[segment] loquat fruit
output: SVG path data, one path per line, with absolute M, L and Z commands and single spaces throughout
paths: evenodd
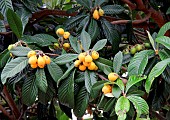
M 81 61 L 80 60 L 76 60 L 74 63 L 74 66 L 77 67 L 80 65 Z
M 92 62 L 83 62 L 83 65 L 87 67 L 89 67 L 91 63 Z
M 63 46 L 64 49 L 66 50 L 70 48 L 70 44 L 68 43 L 64 43 Z
M 104 12 L 100 7 L 99 11 L 99 15 L 102 16 L 104 15 Z
M 93 14 L 93 18 L 97 20 L 100 18 L 98 10 L 96 10 L 98 9 L 94 10 Z
M 105 94 L 113 92 L 112 91 L 112 87 L 109 85 L 104 85 L 102 89 L 102 92 Z
M 38 59 L 37 64 L 38 62 L 38 66 L 41 68 L 44 68 L 45 64 L 45 61 L 43 57 L 41 56 L 39 56 Z
M 32 64 L 30 65 L 32 69 L 33 67 L 34 69 L 38 67 L 38 65 L 36 64 Z
M 112 82 L 113 82 L 119 77 L 117 73 L 112 72 L 108 75 L 108 79 Z
M 37 60 L 38 62 L 36 55 L 34 55 L 30 57 L 28 61 L 29 64 L 37 64 Z
M 92 58 L 90 55 L 87 55 L 85 58 L 85 62 L 92 62 L 93 59 Z
M 56 34 L 62 36 L 64 33 L 64 29 L 60 28 L 58 28 L 56 32 Z
M 36 55 L 36 52 L 32 50 L 28 52 L 27 57 L 30 58 L 32 56 Z
M 91 55 L 94 60 L 98 59 L 99 57 L 99 53 L 96 51 L 92 51 L 92 55 Z
M 45 61 L 45 64 L 50 64 L 51 60 L 49 56 L 45 55 L 43 57 Z
M 70 33 L 68 32 L 64 32 L 63 37 L 65 38 L 63 39 L 68 39 L 70 35 Z
M 88 66 L 88 69 L 91 70 L 95 70 L 96 65 L 95 64 L 94 62 L 91 62 L 90 66 Z
M 14 46 L 14 44 L 12 44 L 8 46 L 8 50 L 10 51 Z
M 86 66 L 82 65 L 79 65 L 79 70 L 84 71 L 86 70 Z
M 84 53 L 80 53 L 78 56 L 78 59 L 82 62 L 86 61 L 85 60 L 85 56 L 86 57 Z

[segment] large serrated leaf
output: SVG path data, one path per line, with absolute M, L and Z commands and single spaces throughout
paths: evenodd
M 75 70 L 74 70 L 67 79 L 63 80 L 63 81 L 59 87 L 58 92 L 58 98 L 61 103 L 62 104 L 68 107 L 73 108 L 74 106 L 74 101 L 75 103 L 74 98 L 74 80 Z
M 97 61 L 95 61 L 95 63 L 98 67 L 100 70 L 101 70 L 107 75 L 112 72 L 111 68 L 107 65 L 104 64 Z
M 131 95 L 131 96 L 126 97 L 131 101 L 135 108 L 138 115 L 136 116 L 140 117 L 141 114 L 145 114 L 145 115 L 149 114 L 149 107 L 145 100 L 143 98 L 136 96 Z
M 1 74 L 1 81 L 4 85 L 6 82 L 7 78 L 12 77 L 21 71 L 27 66 L 28 62 L 28 58 L 24 57 L 17 57 L 19 58 L 14 58 L 16 59 L 12 60 L 8 63 L 6 65 L 3 70 Z
M 92 1 L 90 0 L 76 0 L 78 4 L 79 4 L 90 10 L 90 9 L 92 6 Z
M 82 52 L 79 46 L 80 46 L 80 44 L 76 37 L 70 36 L 69 39 L 71 46 L 74 50 L 75 52 L 80 53 Z
M 107 39 L 103 39 L 103 40 L 96 41 L 98 42 L 93 46 L 92 50 L 98 51 L 102 49 L 106 44 L 107 43 Z
M 84 30 L 83 30 L 80 36 L 80 38 L 82 45 L 84 49 L 84 51 L 85 51 L 89 50 L 91 43 L 91 38 L 89 34 Z
M 120 14 L 125 11 L 125 8 L 120 5 L 115 5 L 117 4 L 113 5 L 107 5 L 101 8 L 103 9 L 105 14 L 113 15 L 114 14 Z
M 65 64 L 74 60 L 77 59 L 78 55 L 79 54 L 64 54 L 62 55 L 61 55 L 58 57 L 54 59 L 55 63 L 61 65 Z
M 27 56 L 28 52 L 32 50 L 28 47 L 25 47 L 19 46 L 14 48 L 13 48 L 9 51 L 15 56 L 17 56 L 22 57 Z
M 163 36 L 170 28 L 170 22 L 168 22 L 162 26 L 159 31 L 157 37 Z
M 48 70 L 51 76 L 56 83 L 60 77 L 61 79 L 62 74 L 63 76 L 63 71 L 62 70 L 57 64 L 52 61 L 51 62 L 51 63 L 47 65 Z
M 110 100 L 108 100 L 103 109 L 104 112 L 107 112 L 113 109 L 114 103 L 115 105 L 116 99 L 114 98 L 110 98 Z
M 170 50 L 170 38 L 166 36 L 161 36 L 156 38 L 156 42 L 157 42 L 163 45 L 168 49 Z
M 112 93 L 115 98 L 119 98 L 122 92 L 120 88 L 121 87 L 114 85 L 116 86 L 112 87 Z
M 114 84 L 118 85 L 120 89 L 124 92 L 124 88 L 125 88 L 123 81 L 121 79 L 117 79 L 115 83 Z
M 74 114 L 78 117 L 82 117 L 84 114 L 88 105 L 89 97 L 89 93 L 87 92 L 85 87 L 82 87 L 76 97 L 75 100 L 76 103 L 74 108 L 73 109 Z
M 121 51 L 119 51 L 115 56 L 113 62 L 113 69 L 115 73 L 119 73 L 120 69 L 121 70 L 123 59 L 123 55 Z
M 141 74 L 141 76 L 144 72 L 146 66 L 148 62 L 148 59 L 149 55 L 153 54 L 155 52 L 152 50 L 146 50 L 142 51 L 138 53 L 136 53 L 132 60 L 130 62 L 128 66 L 128 74 L 131 75 L 137 75 Z
M 35 102 L 37 94 L 38 94 L 38 89 L 36 85 L 35 76 L 36 75 L 31 75 L 27 77 L 24 82 L 22 89 L 22 102 L 27 105 L 30 106 L 31 105 Z
M 88 32 L 90 35 L 92 41 L 94 41 L 96 39 L 100 32 L 99 27 L 97 23 L 97 21 L 92 18 L 91 19 L 90 23 L 88 27 Z M 87 20 L 86 22 L 88 22 Z
M 95 2 L 94 6 L 101 6 L 107 3 L 108 3 L 109 0 L 95 0 Z
M 12 1 L 10 0 L 0 0 L 0 12 L 4 15 L 2 16 L 6 16 L 6 11 L 9 9 L 13 10 Z
M 21 19 L 19 17 L 13 10 L 9 9 L 7 11 L 7 20 L 10 26 L 10 27 L 15 34 L 18 38 L 21 38 L 23 34 L 23 29 Z
M 100 57 L 96 60 L 96 61 L 106 65 L 112 67 L 113 66 L 113 62 L 110 60 Z
M 149 91 L 153 82 L 155 78 L 159 76 L 165 69 L 166 67 L 170 62 L 170 58 L 164 60 L 160 62 L 159 62 L 154 66 L 149 74 L 145 84 L 145 89 L 148 94 L 149 92 Z
M 0 53 L 0 68 L 4 67 L 8 60 L 10 56 L 10 54 L 8 50 L 7 49 L 5 50 L 4 51 Z
M 35 79 L 37 87 L 42 91 L 45 93 L 46 93 L 48 85 L 47 83 L 46 76 L 44 70 L 45 69 L 37 69 L 35 76 L 36 74 L 36 81 Z

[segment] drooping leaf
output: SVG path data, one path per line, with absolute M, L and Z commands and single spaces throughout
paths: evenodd
M 156 50 L 156 44 L 154 40 L 150 34 L 150 32 L 148 31 L 146 31 L 148 35 L 149 39 L 150 42 L 154 50 Z
M 113 109 L 114 103 L 115 105 L 116 99 L 114 98 L 110 98 L 110 100 L 108 100 L 103 109 L 105 113 L 106 112 L 107 112 Z
M 80 36 L 80 38 L 82 45 L 84 49 L 84 51 L 86 51 L 90 48 L 91 42 L 91 38 L 89 34 L 84 30 L 83 30 Z
M 126 85 L 126 94 L 130 88 L 135 84 L 147 78 L 147 76 L 142 76 L 132 75 L 134 76 L 130 76 Z
M 161 36 L 156 38 L 156 42 L 157 42 L 163 45 L 168 49 L 170 50 L 170 38 L 166 36 Z
M 77 58 L 78 58 L 78 54 L 64 54 L 62 55 L 61 55 L 58 57 L 54 59 L 55 63 L 61 65 L 65 64 L 74 60 Z
M 80 46 L 80 44 L 76 37 L 70 36 L 69 39 L 70 43 L 72 47 L 75 51 L 75 52 L 80 53 L 82 52 L 79 46 Z
M 92 18 L 91 19 L 90 23 L 88 27 L 88 32 L 90 35 L 92 41 L 94 41 L 96 39 L 100 32 L 99 27 L 97 23 L 97 21 Z M 88 22 L 87 20 L 86 22 Z
M 74 106 L 74 101 L 75 103 L 74 98 L 74 80 L 75 70 L 74 70 L 67 79 L 63 80 L 63 81 L 59 87 L 58 92 L 58 98 L 61 104 L 62 104 L 68 107 L 73 108 Z
M 112 86 L 112 93 L 115 98 L 119 98 L 122 92 L 120 87 L 116 85 L 115 84 L 113 88 Z
M 119 87 L 123 92 L 125 87 L 123 81 L 121 79 L 117 79 L 115 83 L 113 84 L 117 84 L 115 85 L 119 86 Z
M 162 26 L 159 31 L 157 37 L 163 36 L 170 28 L 170 22 L 168 22 Z
M 101 8 L 103 9 L 105 14 L 113 15 L 114 14 L 119 14 L 125 11 L 125 8 L 120 5 L 114 4 L 116 5 L 107 5 Z
M 148 56 L 154 53 L 154 51 L 152 50 L 145 50 L 143 51 L 142 51 L 138 53 L 136 53 L 132 60 L 130 62 L 128 66 L 128 74 L 131 75 L 140 75 L 138 74 L 142 75 L 144 72 L 146 66 L 148 62 Z
M 18 38 L 21 38 L 23 33 L 23 29 L 21 19 L 19 17 L 13 10 L 9 9 L 7 11 L 7 20 L 10 26 L 10 27 L 15 34 Z
M 10 0 L 0 0 L 0 9 L 1 7 L 0 12 L 4 15 L 2 16 L 6 16 L 6 11 L 9 9 L 13 10 L 12 1 Z
M 7 79 L 8 78 L 13 77 L 13 76 L 21 71 L 27 66 L 28 62 L 28 58 L 24 57 L 20 57 L 16 58 L 8 63 L 6 65 L 3 70 L 1 74 L 1 80 L 2 84 L 5 84 Z
M 36 85 L 35 76 L 36 75 L 31 75 L 25 79 L 22 89 L 22 99 L 23 103 L 29 106 L 33 104 L 35 101 L 38 93 L 38 89 Z
M 111 68 L 108 66 L 104 64 L 97 61 L 95 61 L 95 63 L 98 67 L 100 70 L 101 70 L 107 75 L 112 72 Z
M 163 60 L 169 58 L 170 58 L 170 51 L 166 49 L 159 50 L 159 53 L 158 53 L 161 60 Z
M 135 90 L 130 92 L 126 95 L 129 96 L 133 95 L 136 96 L 140 96 L 138 97 L 142 96 L 141 97 L 146 93 L 144 91 L 140 90 Z
M 96 61 L 106 65 L 112 67 L 113 66 L 113 62 L 110 60 L 100 57 L 96 60 Z
M 79 72 L 77 71 L 75 79 L 75 82 L 80 83 L 80 82 L 84 82 L 85 80 L 84 73 L 83 72 Z
M 47 65 L 48 70 L 51 76 L 56 83 L 60 77 L 61 79 L 62 74 L 63 76 L 63 71 L 62 70 L 57 64 L 52 61 L 51 62 L 51 63 Z
M 107 39 L 102 39 L 104 40 L 100 40 L 93 46 L 92 50 L 98 51 L 102 49 L 106 44 L 107 43 Z
M 108 3 L 109 0 L 95 0 L 95 2 L 94 6 L 101 6 L 107 3 Z
M 121 70 L 123 59 L 123 55 L 121 51 L 119 51 L 115 56 L 113 62 L 113 69 L 115 73 L 119 73 L 120 69 Z
M 9 51 L 15 56 L 22 57 L 27 56 L 28 52 L 32 50 L 28 47 L 25 47 L 19 46 L 14 48 L 13 48 Z
M 79 4 L 90 10 L 90 8 L 92 7 L 91 4 L 92 6 L 92 1 L 88 0 L 76 0 L 78 4 Z
M 152 69 L 148 76 L 148 77 L 145 84 L 145 89 L 148 94 L 149 92 L 149 91 L 153 82 L 155 78 L 159 76 L 165 69 L 166 67 L 170 62 L 170 58 L 166 59 L 157 63 Z
M 82 87 L 76 97 L 75 100 L 76 103 L 75 106 L 73 110 L 74 114 L 78 117 L 82 117 L 84 114 L 86 110 L 88 104 L 89 98 L 89 93 L 87 92 L 85 87 Z
M 37 69 L 35 76 L 36 74 L 36 81 L 35 79 L 37 87 L 38 88 L 45 93 L 46 93 L 48 85 L 47 83 L 46 76 L 44 70 L 45 69 Z
M 10 54 L 8 50 L 7 49 L 5 50 L 4 51 L 0 53 L 0 68 L 4 67 L 8 60 L 10 56 Z

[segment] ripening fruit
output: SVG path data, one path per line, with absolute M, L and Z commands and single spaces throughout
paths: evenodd
M 50 64 L 51 60 L 49 56 L 45 55 L 43 57 L 45 61 L 45 64 Z
M 28 61 L 28 63 L 32 65 L 33 64 L 37 64 L 37 60 L 38 62 L 36 55 L 34 55 L 30 57 Z
M 108 76 L 108 79 L 112 82 L 113 82 L 119 77 L 117 73 L 112 73 L 114 72 L 110 73 Z
M 112 91 L 112 87 L 109 85 L 104 85 L 102 89 L 102 92 L 105 94 L 113 92 Z
M 93 56 L 91 57 L 95 60 L 99 58 L 99 53 L 97 51 L 93 51 L 91 56 Z
M 79 65 L 79 70 L 84 71 L 86 70 L 86 66 L 82 65 Z
M 70 35 L 70 33 L 68 32 L 64 32 L 64 36 L 63 34 L 64 39 L 68 39 Z
M 104 12 L 100 7 L 99 11 L 99 15 L 102 16 L 104 15 Z
M 144 43 L 144 45 L 146 48 L 150 48 L 151 47 L 150 43 Z
M 135 54 L 136 52 L 136 48 L 134 47 L 133 46 L 130 50 L 131 55 L 132 54 Z
M 44 68 L 45 64 L 45 61 L 43 57 L 41 56 L 39 56 L 38 61 L 37 60 L 38 65 L 40 68 Z
M 94 68 L 95 71 L 99 69 L 98 68 L 95 64 L 95 70 Z
M 36 55 L 36 52 L 32 50 L 33 51 L 29 51 L 27 55 L 28 59 L 29 58 L 32 56 Z
M 93 18 L 97 20 L 100 18 L 98 10 L 94 10 L 93 14 Z
M 62 36 L 64 33 L 64 29 L 60 28 L 58 28 L 56 32 L 56 34 Z
M 80 49 L 83 50 L 85 49 L 83 47 L 81 43 L 80 45 Z
M 8 50 L 10 51 L 14 46 L 13 44 L 12 44 L 8 46 Z
M 66 50 L 70 48 L 70 44 L 68 43 L 64 43 L 63 46 L 64 49 Z
M 58 43 L 54 43 L 54 47 L 55 49 L 59 48 L 59 44 Z
M 83 65 L 87 67 L 89 67 L 91 63 L 92 62 L 83 62 Z
M 141 51 L 142 49 L 142 45 L 138 44 L 137 44 L 135 48 L 136 48 L 137 51 Z
M 86 61 L 85 60 L 85 56 L 86 57 L 84 53 L 80 53 L 78 56 L 78 59 L 82 62 Z
M 90 55 L 87 55 L 85 58 L 85 62 L 92 62 L 93 59 L 92 58 Z
M 91 62 L 90 66 L 87 68 L 90 70 L 95 70 L 96 65 L 95 64 L 94 62 Z
M 36 64 L 32 64 L 30 65 L 32 69 L 33 67 L 34 69 L 38 67 L 38 65 Z
M 80 65 L 81 61 L 80 60 L 76 60 L 74 63 L 74 66 L 77 67 Z

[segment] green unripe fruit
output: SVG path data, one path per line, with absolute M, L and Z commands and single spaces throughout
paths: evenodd
M 135 54 L 136 52 L 136 48 L 134 47 L 132 47 L 130 51 L 131 54 Z
M 14 46 L 13 44 L 12 44 L 8 46 L 8 50 L 10 51 Z
M 58 43 L 54 43 L 54 47 L 55 49 L 59 48 L 59 44 Z
M 141 46 L 143 45 L 137 44 L 135 48 L 136 48 L 136 51 L 141 51 L 143 47 Z
M 144 43 L 144 45 L 146 48 L 150 48 L 150 46 L 151 48 L 150 43 Z

